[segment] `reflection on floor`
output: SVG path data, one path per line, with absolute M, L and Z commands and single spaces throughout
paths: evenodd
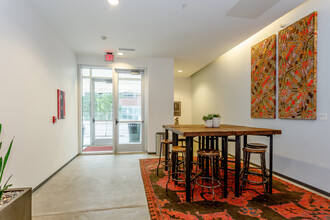
M 125 154 L 121 155 L 87 155 L 79 156 L 70 163 L 32 195 L 32 208 L 33 220 L 64 220 L 79 219 L 88 220 L 131 219 L 144 220 L 150 219 L 150 217 L 139 165 L 139 159 L 154 157 L 147 154 Z
M 113 146 L 87 146 L 89 147 L 84 147 L 83 150 L 83 152 L 95 152 L 104 151 L 108 151 L 112 152 L 113 150 Z

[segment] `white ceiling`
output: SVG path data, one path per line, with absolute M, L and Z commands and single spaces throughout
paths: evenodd
M 136 52 L 126 52 L 123 58 L 157 57 L 174 58 L 175 62 L 175 75 L 185 77 L 191 75 L 250 36 L 307 0 L 120 0 L 117 6 L 110 6 L 106 0 L 31 0 L 50 24 L 56 29 L 63 39 L 77 54 L 102 55 L 108 50 L 115 52 L 120 48 L 135 48 Z M 102 35 L 107 36 L 106 40 L 100 39 Z M 178 73 L 178 69 L 183 69 L 183 73 Z

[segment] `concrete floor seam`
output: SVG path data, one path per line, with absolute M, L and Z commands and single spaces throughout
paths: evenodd
M 110 208 L 96 209 L 84 210 L 72 212 L 54 213 L 53 214 L 41 215 L 33 215 L 33 217 L 48 217 L 53 216 L 66 215 L 77 214 L 93 212 L 97 212 L 113 210 L 129 209 L 134 208 L 136 208 L 149 207 L 145 205 L 137 205 L 135 206 L 130 206 L 116 207 Z

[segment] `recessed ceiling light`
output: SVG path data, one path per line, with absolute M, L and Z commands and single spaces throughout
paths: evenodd
M 183 70 L 178 70 L 179 73 L 183 72 Z
M 125 54 L 121 52 L 120 52 L 116 53 L 121 56 Z
M 108 0 L 108 3 L 112 5 L 116 5 L 120 2 L 117 0 Z

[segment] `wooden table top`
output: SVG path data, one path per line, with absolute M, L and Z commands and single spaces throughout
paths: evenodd
M 163 125 L 163 129 L 164 128 L 184 137 L 207 136 L 221 136 L 242 135 L 270 135 L 281 134 L 282 132 L 281 130 L 264 128 L 260 128 L 243 126 L 235 125 L 221 124 L 220 127 L 216 128 L 208 128 L 203 125 Z

